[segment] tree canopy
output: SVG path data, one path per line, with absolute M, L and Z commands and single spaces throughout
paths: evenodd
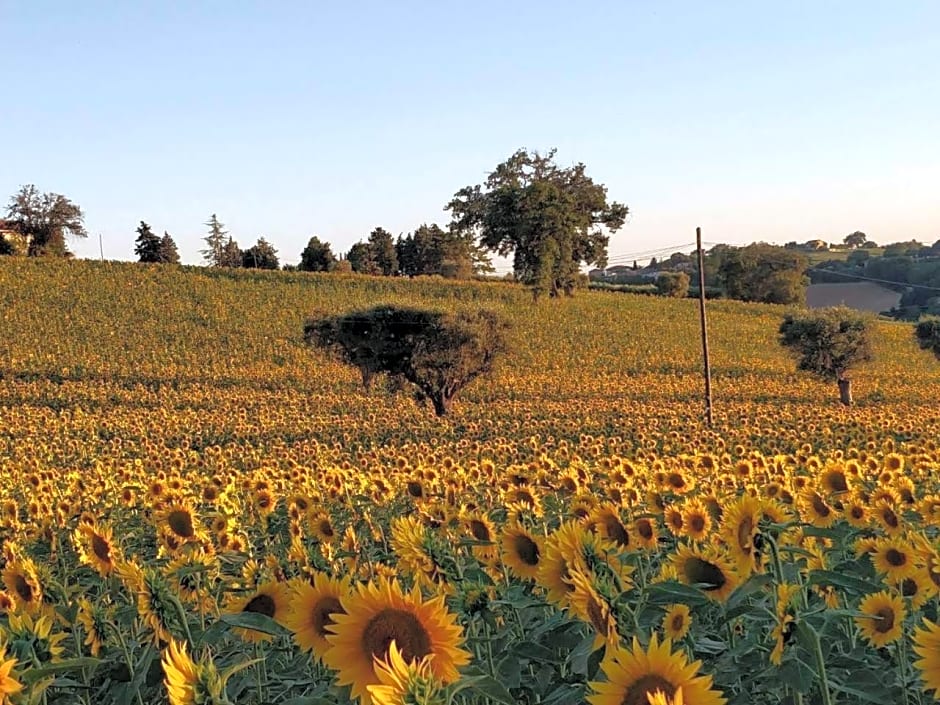
M 607 188 L 587 177 L 585 165 L 581 163 L 564 169 L 555 164 L 555 149 L 543 155 L 522 149 L 518 151 L 494 170 L 483 184 L 468 186 L 458 191 L 446 208 L 452 213 L 452 228 L 455 232 L 472 234 L 487 249 L 503 256 L 512 255 L 516 279 L 532 287 L 535 296 L 546 293 L 552 296 L 573 292 L 582 263 L 602 267 L 606 262 L 609 232 L 615 232 L 624 224 L 628 211 L 627 206 L 607 199 Z
M 802 303 L 805 299 L 805 289 L 808 282 L 805 272 L 809 260 L 802 254 L 793 250 L 761 243 L 757 243 L 741 248 L 726 246 L 715 247 L 709 252 L 710 259 L 717 263 L 717 279 L 728 297 L 745 301 L 784 304 Z
M 302 271 L 315 272 L 325 272 L 332 271 L 336 266 L 337 261 L 329 243 L 322 241 L 317 237 L 313 235 L 309 240 L 301 255 L 301 261 L 298 268 Z
M 279 260 L 277 255 L 277 251 L 272 244 L 266 241 L 264 237 L 260 237 L 255 245 L 241 252 L 242 260 L 242 267 L 247 268 L 252 268 L 274 270 L 279 269 Z
M 7 207 L 7 217 L 16 227 L 19 232 L 29 240 L 28 256 L 70 256 L 66 243 L 66 237 L 88 237 L 84 225 L 84 215 L 81 208 L 63 195 L 49 192 L 42 194 L 35 185 L 30 184 L 22 187 L 11 199 Z
M 797 358 L 798 369 L 810 372 L 826 380 L 839 383 L 843 404 L 851 403 L 850 383 L 847 376 L 849 371 L 858 365 L 873 359 L 870 337 L 870 325 L 868 317 L 845 306 L 786 314 L 779 330 L 779 343 Z
M 345 362 L 360 369 L 365 388 L 369 388 L 374 377 L 382 373 L 409 382 L 419 390 L 420 396 L 431 401 L 438 416 L 446 415 L 455 396 L 477 377 L 490 371 L 497 357 L 507 350 L 505 333 L 509 325 L 492 311 L 461 311 L 447 313 L 386 305 L 334 316 L 315 315 L 305 324 L 304 335 L 306 341 L 316 346 L 333 351 Z
M 227 243 L 231 239 L 226 237 L 228 234 L 223 225 L 218 219 L 214 212 L 205 224 L 208 229 L 207 235 L 203 238 L 206 243 L 207 247 L 200 251 L 208 265 L 217 267 L 222 266 L 225 248 Z
M 161 238 L 153 232 L 150 225 L 142 220 L 136 230 L 138 236 L 135 242 L 135 253 L 140 263 L 155 263 L 160 262 Z

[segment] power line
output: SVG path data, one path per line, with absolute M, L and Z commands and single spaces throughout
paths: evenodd
M 934 291 L 940 291 L 940 287 L 894 281 L 876 278 L 828 269 L 812 269 L 811 272 L 817 271 L 861 280 L 893 285 L 908 288 L 913 288 Z

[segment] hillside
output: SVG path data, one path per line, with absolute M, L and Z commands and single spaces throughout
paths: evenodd
M 8 259 L 0 267 L 0 370 L 0 402 L 10 414 L 108 410 L 102 424 L 134 434 L 149 433 L 175 443 L 187 438 L 193 443 L 245 443 L 242 433 L 271 441 L 380 443 L 428 440 L 450 443 L 519 433 L 576 440 L 585 434 L 618 435 L 669 447 L 664 434 L 674 430 L 686 439 L 699 428 L 701 384 L 696 302 L 590 292 L 569 300 L 532 304 L 526 291 L 506 284 L 470 284 L 285 273 L 229 272 L 89 262 L 42 262 Z M 716 418 L 727 443 L 750 439 L 764 444 L 762 426 L 798 434 L 807 421 L 833 424 L 834 434 L 853 433 L 858 422 L 882 424 L 885 414 L 907 418 L 913 405 L 934 404 L 933 386 L 940 381 L 940 367 L 915 348 L 908 326 L 881 323 L 876 343 L 877 361 L 856 375 L 860 409 L 848 412 L 837 407 L 833 388 L 799 373 L 774 342 L 782 308 L 716 300 L 709 310 Z M 404 395 L 362 394 L 357 375 L 304 347 L 299 335 L 305 315 L 315 309 L 337 311 L 382 300 L 446 307 L 465 305 L 493 307 L 512 319 L 514 352 L 494 377 L 467 389 L 449 421 L 440 423 Z

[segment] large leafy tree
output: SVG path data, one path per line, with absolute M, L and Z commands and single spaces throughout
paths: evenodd
M 372 248 L 366 243 L 361 241 L 352 245 L 345 258 L 350 264 L 354 272 L 365 274 L 376 275 L 382 274 L 382 270 L 378 263 L 376 262 Z
M 717 278 L 728 297 L 745 301 L 784 304 L 802 303 L 805 299 L 806 286 L 808 282 L 805 272 L 808 265 L 808 259 L 799 252 L 762 243 L 757 243 L 741 248 L 725 246 L 713 250 L 709 257 L 718 259 Z
M 260 237 L 255 245 L 242 252 L 242 266 L 246 268 L 254 268 L 274 270 L 279 269 L 279 260 L 277 256 L 277 251 L 272 244 L 266 241 L 264 237 Z
M 7 207 L 7 217 L 15 226 L 18 231 L 29 240 L 28 252 L 29 256 L 49 255 L 54 256 L 70 256 L 66 243 L 66 236 L 87 238 L 87 232 L 84 226 L 84 215 L 80 207 L 61 194 L 51 193 L 41 193 L 35 185 L 30 184 L 22 187 L 11 199 Z
M 587 174 L 583 162 L 567 168 L 556 166 L 554 149 L 545 154 L 519 150 L 494 170 L 483 184 L 466 187 L 457 192 L 447 207 L 453 216 L 452 228 L 456 233 L 473 233 L 484 247 L 503 256 L 512 255 L 516 278 L 531 287 L 536 297 L 544 293 L 554 296 L 572 293 L 582 264 L 602 267 L 606 262 L 609 235 L 624 225 L 628 210 L 626 205 L 608 200 L 606 187 L 593 181 Z
M 322 241 L 317 237 L 313 235 L 309 240 L 307 245 L 301 253 L 301 261 L 298 268 L 302 271 L 315 272 L 327 272 L 335 269 L 337 261 L 329 243 Z
M 375 264 L 384 276 L 390 276 L 398 273 L 399 265 L 395 244 L 391 234 L 381 227 L 377 227 L 370 233 L 368 244 L 372 252 L 372 258 Z
M 153 232 L 149 224 L 144 221 L 141 221 L 136 231 L 138 236 L 135 242 L 135 253 L 140 263 L 156 263 L 161 261 L 161 238 Z

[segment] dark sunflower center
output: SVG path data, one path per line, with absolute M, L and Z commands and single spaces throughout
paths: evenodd
M 407 488 L 408 494 L 414 498 L 419 498 L 423 497 L 423 489 L 420 483 L 414 481 L 410 481 L 406 484 Z
M 667 482 L 669 486 L 675 489 L 681 489 L 685 487 L 686 483 L 684 477 L 679 473 L 673 472 L 668 475 Z
M 322 520 L 319 525 L 319 530 L 322 535 L 326 537 L 334 537 L 334 531 L 331 524 L 328 520 Z
M 894 611 L 889 607 L 882 607 L 875 612 L 875 616 L 876 618 L 874 628 L 877 633 L 887 633 L 894 627 L 895 617 Z
M 850 514 L 854 519 L 859 520 L 864 517 L 864 511 L 862 507 L 858 506 L 853 506 L 850 510 Z
M 685 622 L 683 614 L 674 614 L 671 620 L 671 628 L 673 632 L 677 633 L 681 631 L 683 627 Z
M 96 557 L 103 562 L 110 562 L 110 546 L 106 540 L 96 533 L 92 533 L 91 543 L 92 549 Z
M 829 516 L 831 512 L 830 507 L 814 492 L 812 500 L 812 505 L 817 515 L 824 518 Z
M 400 609 L 386 608 L 372 617 L 366 625 L 362 634 L 361 643 L 364 652 L 382 660 L 387 656 L 391 643 L 394 641 L 406 663 L 413 660 L 420 659 L 431 653 L 431 639 L 425 628 L 418 618 L 410 612 Z
M 888 527 L 893 528 L 897 528 L 899 525 L 899 521 L 897 516 L 895 512 L 890 508 L 886 507 L 882 513 L 882 517 L 884 522 Z
M 476 540 L 481 541 L 490 541 L 491 539 L 490 533 L 488 527 L 481 521 L 474 519 L 470 521 L 470 527 L 471 533 Z
M 167 522 L 174 533 L 183 538 L 190 538 L 194 536 L 194 529 L 192 516 L 187 510 L 173 510 L 168 515 Z
M 314 629 L 318 635 L 325 638 L 329 632 L 326 631 L 325 627 L 335 623 L 331 616 L 335 613 L 345 613 L 340 602 L 336 597 L 326 596 L 319 600 L 314 607 L 312 613 L 312 624 Z
M 887 563 L 894 567 L 900 567 L 905 565 L 907 561 L 906 554 L 894 548 L 889 548 L 885 554 L 885 559 Z
M 685 562 L 683 570 L 686 580 L 691 584 L 696 585 L 703 585 L 703 590 L 709 591 L 721 589 L 727 583 L 727 578 L 719 566 L 705 560 L 696 557 L 692 557 Z
M 597 633 L 606 636 L 608 631 L 608 622 L 607 617 L 601 605 L 593 597 L 588 599 L 586 607 L 588 616 L 593 627 Z
M 275 614 L 275 602 L 273 598 L 265 594 L 260 594 L 252 598 L 244 607 L 243 612 L 250 612 L 262 614 L 268 617 L 273 618 Z
M 828 478 L 828 484 L 831 490 L 835 492 L 844 492 L 848 491 L 847 482 L 845 476 L 837 472 L 831 473 Z
M 912 597 L 916 595 L 919 590 L 917 582 L 910 578 L 905 578 L 901 584 L 901 592 L 904 597 Z
M 705 528 L 705 517 L 699 514 L 693 514 L 689 519 L 689 524 L 691 531 L 697 534 L 703 532 Z
M 530 538 L 524 535 L 518 535 L 514 537 L 513 546 L 515 552 L 519 559 L 527 565 L 532 566 L 538 565 L 540 557 L 540 553 L 538 545 Z
M 651 522 L 645 519 L 642 519 L 637 522 L 637 531 L 644 540 L 650 540 L 653 536 L 653 530 Z
M 604 519 L 604 526 L 608 537 L 620 546 L 628 546 L 630 541 L 629 535 L 626 529 L 620 521 L 615 516 L 609 515 Z
M 676 690 L 674 685 L 659 675 L 649 674 L 641 677 L 631 684 L 625 694 L 620 705 L 648 705 L 649 701 L 649 696 L 653 695 L 658 691 L 663 692 L 666 696 L 671 698 L 675 694 Z
M 32 602 L 33 598 L 33 589 L 23 575 L 16 575 L 14 578 L 14 587 L 17 594 L 24 602 Z

